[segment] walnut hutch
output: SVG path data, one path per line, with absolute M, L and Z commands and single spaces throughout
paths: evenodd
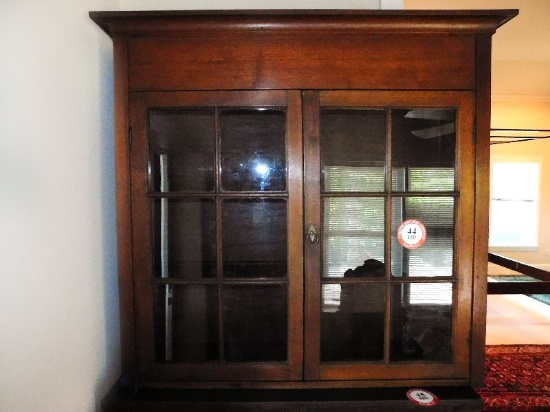
M 105 411 L 260 411 L 413 410 L 418 407 L 405 396 L 409 388 L 425 388 L 438 396 L 440 410 L 480 410 L 480 400 L 471 388 L 483 384 L 487 261 L 491 38 L 497 28 L 517 14 L 517 10 L 405 11 L 256 11 L 90 12 L 90 16 L 114 40 L 118 236 L 122 361 L 122 378 L 104 402 Z

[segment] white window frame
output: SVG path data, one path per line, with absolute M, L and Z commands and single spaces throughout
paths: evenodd
M 515 251 L 538 251 L 539 245 L 540 206 L 541 179 L 542 175 L 542 158 L 534 156 L 495 156 L 491 158 L 491 183 L 490 206 L 490 222 L 489 247 L 492 252 Z M 535 220 L 532 235 L 533 242 L 519 244 L 509 243 L 511 244 L 496 243 L 493 237 L 495 232 L 493 227 L 498 224 L 515 223 L 519 221 L 518 215 L 508 217 L 505 222 L 499 222 L 494 220 L 497 219 L 493 211 L 495 199 L 502 198 L 500 194 L 493 191 L 494 181 L 494 170 L 495 164 L 504 164 L 502 163 L 517 164 L 536 164 L 538 168 L 537 182 L 534 186 L 536 189 L 532 197 L 525 196 L 524 201 L 532 201 L 535 203 L 534 208 Z M 525 183 L 525 178 L 518 180 Z M 513 187 L 513 182 L 511 182 L 509 187 Z

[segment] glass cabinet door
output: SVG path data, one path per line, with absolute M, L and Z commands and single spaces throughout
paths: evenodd
M 312 226 L 319 240 L 305 245 L 307 290 L 306 346 L 312 353 L 306 354 L 306 378 L 311 379 L 391 379 L 451 377 L 466 377 L 468 373 L 468 324 L 470 316 L 471 261 L 473 219 L 463 211 L 472 210 L 473 175 L 472 100 L 468 93 L 456 93 L 308 92 L 304 96 L 305 145 L 309 148 L 305 167 L 306 201 L 305 227 Z
M 142 382 L 159 382 L 349 380 L 463 379 L 468 377 L 471 307 L 474 183 L 473 96 L 466 92 L 252 91 L 230 92 L 131 93 L 130 101 L 133 250 L 138 373 Z
M 283 380 L 302 379 L 302 336 L 301 331 L 303 306 L 301 228 L 288 224 L 301 219 L 302 199 L 301 153 L 290 152 L 288 147 L 301 147 L 300 93 L 272 92 L 220 92 L 203 93 L 134 94 L 131 101 L 133 210 L 134 220 L 142 223 L 134 226 L 134 248 L 139 265 L 135 268 L 136 290 L 140 304 L 136 308 L 137 321 L 144 327 L 137 330 L 141 373 L 147 380 Z

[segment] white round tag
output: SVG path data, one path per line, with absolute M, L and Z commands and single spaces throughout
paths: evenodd
M 414 404 L 422 406 L 434 406 L 438 404 L 438 399 L 436 395 L 428 391 L 421 389 L 412 389 L 407 392 L 407 396 L 409 400 L 411 400 Z
M 425 242 L 427 233 L 424 224 L 418 220 L 411 219 L 403 222 L 400 226 L 397 231 L 397 235 L 399 243 L 404 247 L 408 249 L 416 249 L 422 246 Z

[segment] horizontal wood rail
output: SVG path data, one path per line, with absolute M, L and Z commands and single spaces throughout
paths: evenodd
M 489 262 L 512 270 L 533 278 L 538 279 L 535 281 L 519 281 L 497 282 L 488 282 L 488 294 L 546 294 L 550 293 L 550 272 L 530 265 L 525 263 L 507 258 L 497 254 L 489 253 Z

